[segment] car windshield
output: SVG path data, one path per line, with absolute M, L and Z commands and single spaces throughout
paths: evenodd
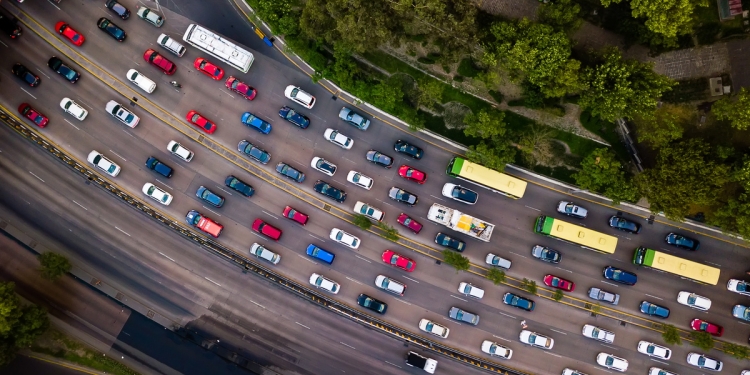
M 512 296 L 511 300 L 511 304 L 517 304 L 519 301 L 519 297 L 515 296 Z
M 568 203 L 565 207 L 565 212 L 568 213 L 572 213 L 574 208 L 574 205 L 572 203 Z
M 704 330 L 705 331 L 708 327 L 708 323 L 706 322 L 701 322 L 700 327 L 699 325 L 700 330 Z
M 740 292 L 744 292 L 748 291 L 747 288 L 748 284 L 744 282 L 739 282 L 736 287 L 736 290 Z
M 199 215 L 195 215 L 194 219 L 193 217 L 192 223 L 193 225 L 197 225 L 200 221 L 202 217 Z
M 61 66 L 60 71 L 60 72 L 63 76 L 69 80 L 71 80 L 75 78 L 77 73 L 73 70 L 65 66 Z
M 432 331 L 434 327 L 434 324 L 432 322 L 428 322 L 426 325 L 426 330 L 428 331 Z
M 555 278 L 554 277 L 551 281 L 551 285 L 556 287 L 560 285 L 561 283 L 561 281 L 559 279 Z
M 694 305 L 696 301 L 697 300 L 696 295 L 692 294 L 690 295 L 689 295 L 687 299 L 687 303 L 691 305 Z
M 614 362 L 614 358 L 608 356 L 606 359 L 605 364 L 608 366 L 612 366 Z
M 704 357 L 699 357 L 697 363 L 701 366 L 705 365 L 705 361 L 706 362 Z
M 646 350 L 647 352 L 648 353 L 653 354 L 655 349 L 656 348 L 652 345 L 649 345 Z
M 529 337 L 529 342 L 531 343 L 535 343 L 537 338 L 537 336 L 533 334 L 532 333 Z
M 114 36 L 119 38 L 120 37 L 124 34 L 123 30 L 113 24 L 109 23 L 106 27 L 107 31 Z

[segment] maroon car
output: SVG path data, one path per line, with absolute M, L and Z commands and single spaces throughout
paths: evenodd
M 418 234 L 422 230 L 423 226 L 422 224 L 413 219 L 409 216 L 403 213 L 402 213 L 397 217 L 397 222 L 403 226 L 410 229 L 416 234 Z
M 575 289 L 575 284 L 571 281 L 549 274 L 543 278 L 543 280 L 545 285 L 554 288 L 560 289 L 566 291 L 571 292 Z

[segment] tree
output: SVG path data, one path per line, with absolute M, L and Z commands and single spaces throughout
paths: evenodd
M 499 285 L 505 281 L 505 274 L 503 271 L 499 270 L 496 268 L 492 268 L 486 273 L 486 278 L 492 281 L 495 285 Z
M 377 227 L 383 232 L 383 236 L 387 239 L 393 242 L 397 242 L 400 238 L 397 230 L 393 227 L 389 225 L 384 222 L 378 222 Z
M 735 98 L 725 97 L 715 102 L 710 111 L 720 120 L 725 120 L 729 121 L 732 127 L 741 130 L 746 130 L 750 124 L 750 91 L 743 87 L 737 95 L 735 95 Z
M 383 110 L 389 112 L 393 112 L 397 105 L 403 101 L 403 92 L 400 85 L 396 85 L 385 82 L 379 82 L 373 86 L 368 85 L 366 91 L 362 92 L 362 97 L 374 105 Z
M 491 141 L 488 143 L 483 140 L 478 145 L 469 146 L 466 156 L 469 160 L 483 165 L 488 168 L 500 171 L 504 170 L 506 165 L 514 161 L 515 156 L 517 149 L 511 145 L 506 141 Z
M 465 135 L 485 139 L 491 139 L 496 137 L 503 138 L 506 133 L 506 125 L 504 121 L 505 113 L 501 111 L 493 109 L 482 109 L 476 114 L 470 112 L 465 116 L 463 121 L 466 126 L 463 130 Z
M 430 109 L 434 109 L 441 105 L 442 101 L 442 97 L 445 87 L 443 83 L 436 79 L 428 78 L 423 78 L 418 82 L 419 98 L 417 108 L 420 104 Z
M 721 349 L 725 352 L 731 355 L 737 359 L 744 360 L 750 358 L 750 350 L 747 346 L 735 344 L 727 342 L 723 342 Z
M 556 31 L 573 31 L 577 29 L 581 26 L 583 20 L 580 18 L 581 8 L 579 4 L 571 2 L 573 0 L 557 0 L 540 5 L 537 13 L 539 22 L 552 26 Z
M 678 104 L 664 104 L 651 115 L 644 116 L 636 115 L 633 119 L 636 125 L 638 141 L 649 143 L 654 148 L 659 148 L 675 140 L 682 138 L 685 126 L 694 121 L 697 121 L 697 111 L 694 107 Z
M 709 333 L 701 331 L 692 331 L 689 336 L 692 341 L 691 345 L 695 346 L 705 351 L 708 351 L 714 348 L 715 343 L 713 337 Z
M 51 252 L 46 252 L 39 255 L 38 258 L 41 266 L 40 271 L 42 277 L 46 279 L 54 281 L 71 270 L 72 266 L 69 261 L 65 256 Z
M 468 258 L 463 256 L 459 253 L 448 249 L 444 249 L 442 253 L 445 263 L 455 268 L 457 273 L 460 271 L 467 271 L 470 267 L 470 262 Z
M 734 232 L 739 234 L 745 238 L 750 238 L 750 200 L 746 193 L 739 196 L 731 198 L 724 204 L 719 206 L 708 219 L 709 223 L 720 227 L 725 231 Z
M 357 226 L 364 230 L 369 230 L 372 225 L 372 223 L 369 218 L 361 214 L 355 214 L 354 216 L 353 223 Z
M 557 289 L 553 294 L 552 298 L 556 301 L 558 301 L 559 302 L 564 296 L 563 290 Z
M 704 7 L 708 6 L 707 0 L 678 0 L 667 2 L 660 0 L 631 0 L 630 3 L 633 18 L 646 18 L 646 26 L 655 33 L 662 34 L 667 37 L 675 37 L 679 35 L 691 33 L 694 20 L 693 14 L 696 7 Z M 600 0 L 605 7 L 613 3 L 618 3 L 622 0 Z
M 553 130 L 547 126 L 533 125 L 530 129 L 522 135 L 519 141 L 519 147 L 524 157 L 529 163 L 545 165 L 550 165 L 555 157 L 555 156 L 552 146 L 552 140 Z
M 47 330 L 49 326 L 49 321 L 45 309 L 34 305 L 21 305 L 20 300 L 15 293 L 15 285 L 11 282 L 0 282 L 0 366 L 9 364 L 15 356 L 15 353 L 22 348 L 31 345 L 36 338 Z
M 581 170 L 572 175 L 579 187 L 583 189 L 601 193 L 613 200 L 616 205 L 621 201 L 629 201 L 633 202 L 637 201 L 639 197 L 634 185 L 627 179 L 622 164 L 617 160 L 616 156 L 610 149 L 604 148 L 600 148 L 595 150 L 581 161 Z
M 663 324 L 662 327 L 663 332 L 662 333 L 662 337 L 666 344 L 672 345 L 676 344 L 677 345 L 681 345 L 682 343 L 680 334 L 676 327 L 670 324 Z
M 522 287 L 529 293 L 536 295 L 537 293 L 537 289 L 538 289 L 535 281 L 524 278 L 522 281 Z

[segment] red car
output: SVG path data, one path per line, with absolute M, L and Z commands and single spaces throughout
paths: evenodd
M 230 90 L 234 92 L 239 94 L 248 100 L 252 100 L 257 96 L 257 90 L 236 78 L 231 75 L 226 81 L 225 86 Z
M 382 255 L 382 259 L 385 263 L 402 269 L 408 272 L 414 271 L 416 264 L 412 259 L 403 256 L 391 250 L 385 250 Z
M 212 122 L 197 112 L 193 110 L 188 112 L 186 117 L 187 121 L 196 126 L 208 134 L 213 134 L 217 128 L 215 123 Z
M 22 103 L 18 109 L 19 113 L 34 123 L 41 128 L 45 128 L 50 120 L 45 116 L 36 110 L 31 107 L 28 103 Z
M 407 215 L 402 213 L 397 217 L 397 222 L 403 226 L 412 230 L 416 235 L 423 229 L 423 225 L 418 222 Z
M 426 180 L 427 175 L 423 172 L 413 168 L 407 165 L 402 165 L 398 171 L 399 176 L 418 183 L 420 184 L 424 184 Z
M 62 35 L 71 41 L 74 45 L 79 46 L 83 44 L 85 40 L 84 36 L 73 29 L 67 24 L 60 20 L 55 26 L 55 30 L 61 35 Z
M 703 331 L 717 337 L 721 337 L 724 331 L 723 327 L 697 318 L 692 320 L 691 325 L 691 329 L 698 331 Z
M 175 73 L 177 66 L 172 62 L 161 55 L 153 49 L 149 49 L 145 51 L 143 56 L 144 60 L 155 66 L 161 70 L 167 75 L 171 75 Z
M 570 292 L 574 291 L 575 284 L 568 280 L 552 275 L 547 274 L 543 280 L 545 285 L 555 288 Z
M 224 74 L 224 70 L 208 61 L 202 58 L 197 58 L 194 62 L 194 67 L 199 71 L 205 74 L 215 80 L 219 80 L 223 78 Z
M 305 225 L 309 219 L 309 216 L 305 214 L 298 211 L 290 206 L 286 206 L 283 212 L 283 216 L 296 222 L 300 224 Z
M 260 219 L 256 219 L 252 225 L 252 229 L 259 233 L 268 237 L 276 241 L 278 241 L 282 235 L 282 231 L 278 228 L 274 227 Z

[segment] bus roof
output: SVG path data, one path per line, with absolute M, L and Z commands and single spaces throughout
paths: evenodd
M 586 247 L 595 250 L 611 254 L 615 252 L 618 239 L 616 237 L 608 235 L 583 227 L 550 217 L 543 216 L 544 220 L 540 233 L 554 237 Z
M 687 278 L 711 285 L 717 285 L 720 274 L 720 269 L 706 265 L 681 258 L 665 253 L 650 249 L 645 249 L 642 264 L 662 271 L 669 272 L 682 277 Z M 636 257 L 639 251 L 642 251 L 643 247 L 636 250 Z
M 527 182 L 522 180 L 469 161 L 460 157 L 455 157 L 451 162 L 447 171 L 449 175 L 461 178 L 475 183 L 492 190 L 496 190 L 501 193 L 506 194 L 514 198 L 522 198 L 525 192 L 527 186 Z

